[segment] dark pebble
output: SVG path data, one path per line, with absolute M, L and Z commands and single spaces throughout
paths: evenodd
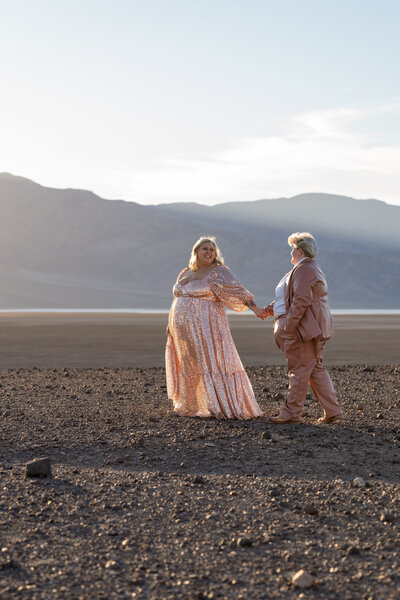
M 393 514 L 389 512 L 385 512 L 381 514 L 380 519 L 382 522 L 386 522 L 393 523 L 395 520 L 395 518 Z
M 318 515 L 319 513 L 319 511 L 315 505 L 311 504 L 307 504 L 303 506 L 303 512 L 310 515 Z
M 253 544 L 253 540 L 250 538 L 238 538 L 237 541 L 237 546 L 240 547 L 251 547 Z

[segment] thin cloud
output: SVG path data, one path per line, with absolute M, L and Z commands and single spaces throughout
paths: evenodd
M 151 169 L 140 171 L 131 176 L 129 196 L 137 198 L 139 202 L 198 201 L 211 204 L 232 200 L 247 200 L 264 197 L 291 195 L 307 191 L 320 191 L 365 197 L 375 197 L 394 203 L 400 203 L 400 146 L 386 143 L 368 132 L 368 123 L 384 112 L 397 110 L 400 106 L 394 102 L 373 111 L 341 107 L 295 115 L 280 125 L 282 134 L 255 138 L 241 138 L 232 146 L 205 159 L 191 160 L 169 158 L 161 161 Z

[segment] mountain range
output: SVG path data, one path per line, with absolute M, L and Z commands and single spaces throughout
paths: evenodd
M 181 203 L 147 206 L 120 200 L 105 200 L 86 190 L 47 188 L 25 178 L 2 172 L 0 176 L 0 272 L 2 284 L 0 291 L 0 308 L 168 308 L 172 299 L 172 288 L 178 272 L 187 265 L 194 242 L 202 235 L 216 235 L 227 265 L 231 267 L 238 279 L 256 295 L 256 301 L 261 305 L 273 299 L 275 285 L 291 267 L 287 236 L 294 231 L 310 231 L 316 237 L 319 249 L 317 259 L 328 279 L 330 303 L 333 308 L 398 308 L 400 303 L 400 239 L 399 235 L 400 207 L 377 200 L 357 200 L 353 198 L 319 193 L 308 193 L 289 198 L 268 199 L 220 204 L 212 207 L 199 204 Z

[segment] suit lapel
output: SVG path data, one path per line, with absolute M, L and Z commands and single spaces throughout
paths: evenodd
M 293 276 L 295 272 L 303 263 L 308 262 L 314 260 L 309 257 L 307 257 L 295 266 L 293 268 L 289 277 L 285 290 L 285 300 L 286 310 L 287 312 L 292 302 L 293 294 Z

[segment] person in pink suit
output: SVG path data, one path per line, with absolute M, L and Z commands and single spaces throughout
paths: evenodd
M 188 267 L 181 271 L 173 288 L 174 300 L 170 308 L 166 350 L 166 373 L 168 397 L 173 400 L 173 409 L 179 416 L 215 417 L 219 419 L 248 419 L 262 416 L 262 412 L 254 396 L 253 390 L 238 354 L 230 332 L 226 311 L 226 307 L 238 312 L 250 309 L 260 318 L 264 319 L 264 309 L 256 306 L 253 295 L 237 281 L 230 269 L 224 265 L 215 237 L 202 237 L 194 245 Z
M 275 342 L 287 359 L 289 376 L 289 388 L 285 404 L 278 416 L 270 416 L 269 421 L 276 424 L 295 423 L 301 422 L 301 412 L 304 405 L 309 383 L 317 400 L 324 411 L 324 416 L 319 419 L 318 423 L 335 423 L 341 421 L 341 411 L 333 385 L 327 370 L 322 365 L 322 356 L 325 344 L 332 334 L 332 319 L 328 302 L 328 289 L 325 277 L 321 269 L 314 259 L 317 252 L 317 247 L 314 237 L 308 232 L 303 233 L 297 232 L 289 236 L 288 243 L 291 247 L 291 261 L 294 266 L 281 280 L 275 290 L 275 300 L 265 307 L 265 316 L 274 316 L 274 330 Z

